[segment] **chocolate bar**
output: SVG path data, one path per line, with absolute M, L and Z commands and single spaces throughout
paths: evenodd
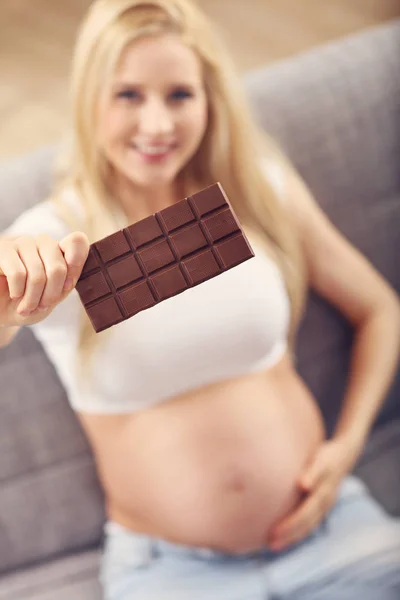
M 217 183 L 201 191 L 92 244 L 76 288 L 90 320 L 96 332 L 100 332 L 192 287 L 204 282 L 251 258 L 254 254 L 221 185 Z

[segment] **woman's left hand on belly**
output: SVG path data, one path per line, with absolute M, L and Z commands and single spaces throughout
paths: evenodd
M 334 438 L 322 443 L 312 461 L 301 475 L 298 482 L 300 489 L 305 497 L 293 511 L 272 527 L 267 542 L 270 550 L 279 551 L 306 538 L 321 521 L 333 505 L 336 499 L 339 486 L 342 480 L 352 469 L 361 451 L 358 445 L 349 440 Z

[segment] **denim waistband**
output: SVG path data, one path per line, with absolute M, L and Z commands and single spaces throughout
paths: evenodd
M 171 541 L 146 534 L 134 532 L 114 521 L 108 520 L 104 526 L 104 531 L 107 536 L 129 537 L 129 544 L 131 552 L 133 548 L 138 551 L 140 555 L 147 554 L 151 556 L 155 554 L 176 553 L 190 555 L 209 559 L 224 558 L 228 556 L 236 556 L 241 557 L 254 555 L 263 552 L 268 551 L 266 547 L 256 551 L 240 551 L 236 553 L 207 547 L 188 545 Z

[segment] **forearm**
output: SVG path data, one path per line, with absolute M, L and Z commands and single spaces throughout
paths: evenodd
M 365 441 L 378 412 L 381 407 L 392 382 L 397 369 L 400 351 L 400 304 L 396 300 L 388 302 L 363 322 L 356 331 L 351 360 L 348 384 L 335 432 L 335 437 L 350 440 L 361 447 Z

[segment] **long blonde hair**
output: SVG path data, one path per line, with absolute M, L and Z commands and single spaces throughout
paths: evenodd
M 184 181 L 195 181 L 198 190 L 217 181 L 221 182 L 243 226 L 258 235 L 281 269 L 291 303 L 291 321 L 289 335 L 289 347 L 294 357 L 294 339 L 304 308 L 306 293 L 306 279 L 305 264 L 298 238 L 285 210 L 268 181 L 261 161 L 277 161 L 291 167 L 275 142 L 259 130 L 252 118 L 236 73 L 213 25 L 191 0 L 97 0 L 91 6 L 80 30 L 73 59 L 71 87 L 72 97 L 72 123 L 70 144 L 62 159 L 59 181 L 54 197 L 59 213 L 72 229 L 84 230 L 92 243 L 116 230 L 115 213 L 112 208 L 112 192 L 109 188 L 110 168 L 94 142 L 96 127 L 96 104 L 101 93 L 110 85 L 122 53 L 128 45 L 140 38 L 168 33 L 175 34 L 196 53 L 202 64 L 208 103 L 209 116 L 205 135 L 194 157 L 184 168 L 181 175 Z M 79 348 L 79 364 L 85 364 L 106 332 L 96 335 L 83 309 Z M 74 189 L 82 204 L 84 218 L 79 221 L 64 199 L 64 190 L 70 188 Z

